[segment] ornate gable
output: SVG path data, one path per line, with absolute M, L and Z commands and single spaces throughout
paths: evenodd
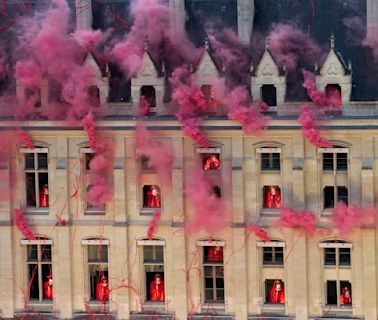
M 140 71 L 136 74 L 134 76 L 131 80 L 131 85 L 140 85 L 138 86 L 146 85 L 150 85 L 154 86 L 163 84 L 164 82 L 164 78 L 160 76 L 159 72 L 149 53 L 147 48 L 145 48 L 142 60 L 142 67 Z
M 264 100 L 262 96 L 262 87 L 267 85 L 274 86 L 276 93 L 276 104 L 278 105 L 283 103 L 285 99 L 286 89 L 286 72 L 282 73 L 276 63 L 268 47 L 268 41 L 266 44 L 266 48 L 262 57 L 255 70 L 251 69 L 252 76 L 251 83 L 251 88 L 252 94 L 254 99 L 259 99 Z
M 344 62 L 341 56 L 335 52 L 335 44 L 334 37 L 332 34 L 331 37 L 330 50 L 319 71 L 316 65 L 315 70 L 319 72 L 316 78 L 317 89 L 324 91 L 327 85 L 331 84 L 334 85 L 339 85 L 341 89 L 341 96 L 342 102 L 350 101 L 351 94 L 352 80 L 352 73 L 351 64 L 347 67 Z
M 97 77 L 101 78 L 102 76 L 102 71 L 97 61 L 91 52 L 88 52 L 88 53 L 85 58 L 83 65 L 86 66 L 92 67 L 95 71 Z

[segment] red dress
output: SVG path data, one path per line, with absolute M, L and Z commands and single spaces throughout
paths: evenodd
M 43 295 L 45 300 L 46 299 L 53 299 L 53 283 L 51 278 L 50 278 L 45 281 L 43 286 L 44 288 Z
M 96 300 L 102 301 L 106 301 L 109 300 L 109 290 L 108 283 L 106 278 L 102 278 L 100 282 L 97 284 L 96 289 Z
M 205 161 L 203 168 L 205 170 L 219 170 L 220 168 L 220 163 L 219 159 L 216 158 L 216 156 L 212 155 Z
M 274 283 L 271 289 L 270 290 L 269 299 L 269 303 L 280 304 L 284 304 L 285 302 L 285 297 L 284 288 L 282 282 L 279 280 L 274 280 Z
M 146 193 L 145 204 L 146 207 L 161 207 L 160 194 L 159 190 L 155 187 L 151 187 Z
M 48 189 L 47 185 L 43 185 L 40 192 L 40 207 L 47 207 L 49 206 Z
M 208 249 L 208 255 L 207 260 L 213 262 L 222 262 L 223 260 L 223 249 L 222 247 L 212 246 Z
M 164 301 L 165 298 L 164 293 L 164 280 L 162 280 L 160 275 L 155 275 L 153 280 L 151 281 L 150 286 L 150 300 L 153 301 Z
M 270 186 L 266 192 L 265 195 L 265 208 L 280 208 L 281 198 L 280 190 L 276 187 L 272 186 Z
M 342 292 L 340 296 L 340 304 L 343 305 L 348 304 L 352 304 L 352 295 L 349 288 L 348 289 L 347 287 L 342 289 Z

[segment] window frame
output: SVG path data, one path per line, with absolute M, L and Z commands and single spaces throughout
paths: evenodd
M 331 148 L 318 148 L 319 155 L 320 153 L 321 155 L 321 164 L 322 172 L 327 173 L 347 173 L 349 169 L 350 165 L 349 164 L 349 148 L 347 148 L 340 146 L 335 146 Z M 324 155 L 327 154 L 328 156 L 332 155 L 332 168 L 330 169 L 325 169 L 324 166 Z M 346 156 L 346 168 L 342 167 L 343 168 L 339 168 L 339 163 L 343 161 L 338 158 L 339 153 L 340 154 L 345 154 Z M 331 157 L 329 157 L 330 161 Z
M 328 268 L 351 268 L 352 266 L 352 243 L 341 240 L 328 240 L 319 243 L 319 248 L 323 249 L 323 267 Z M 335 249 L 335 264 L 326 264 L 326 249 Z M 341 249 L 349 249 L 349 264 L 342 264 L 340 263 L 341 259 L 340 258 L 341 254 L 340 253 Z
M 346 205 L 350 204 L 349 203 L 349 196 L 350 198 L 349 190 L 347 186 L 343 186 L 335 185 L 333 186 L 327 185 L 323 187 L 323 210 L 330 210 L 334 208 L 338 204 L 336 203 L 342 202 Z M 331 206 L 326 206 L 326 196 L 326 188 L 333 189 L 332 198 L 333 205 Z M 345 197 L 340 195 L 340 191 L 343 187 L 346 191 L 347 195 L 346 196 L 346 203 L 344 200 Z M 337 199 L 337 201 L 334 200 Z
M 353 286 L 351 281 L 347 280 L 339 280 L 341 279 L 333 280 L 327 279 L 325 282 L 325 307 L 330 308 L 328 307 L 343 308 L 352 308 L 353 304 Z M 351 304 L 341 304 L 340 301 L 340 297 L 342 292 L 342 283 L 348 283 L 349 288 L 352 296 L 352 300 Z M 334 304 L 328 303 L 328 283 L 330 283 L 331 282 L 335 282 L 336 284 L 336 304 Z
M 262 147 L 256 148 L 256 152 L 259 156 L 259 163 L 260 171 L 263 173 L 280 173 L 281 171 L 282 165 L 281 160 L 282 162 L 282 155 L 281 157 L 282 150 L 281 148 L 272 146 L 268 147 Z M 263 165 L 263 157 L 264 153 L 269 155 L 269 167 L 265 168 Z M 275 154 L 279 154 L 279 167 L 275 168 L 273 164 L 274 162 L 273 155 Z
M 20 194 L 23 194 L 23 201 L 26 205 L 26 212 L 36 211 L 45 212 L 49 212 L 49 206 L 40 206 L 40 186 L 39 184 L 40 180 L 39 174 L 47 174 L 47 185 L 49 193 L 49 204 L 51 199 L 50 194 L 50 190 L 49 159 L 49 155 L 48 148 L 36 146 L 35 148 L 20 148 L 18 152 L 22 155 L 21 158 L 21 166 L 23 174 L 23 192 Z M 28 198 L 27 179 L 27 173 L 34 173 L 34 180 L 35 206 L 29 206 L 27 202 Z M 47 168 L 38 168 L 38 154 L 47 154 L 46 159 Z M 34 164 L 34 169 L 26 168 L 26 154 L 33 154 L 34 156 L 33 160 Z

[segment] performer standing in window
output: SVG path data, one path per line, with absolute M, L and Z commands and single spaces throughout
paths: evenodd
M 48 207 L 49 205 L 48 187 L 48 185 L 46 184 L 44 184 L 41 189 L 40 194 L 40 207 Z
M 281 197 L 280 190 L 278 187 L 274 186 L 269 186 L 266 188 L 265 195 L 265 207 L 268 208 L 280 208 Z
M 349 288 L 346 285 L 343 289 L 342 287 L 342 292 L 340 296 L 340 304 L 343 305 L 348 304 L 352 304 L 352 295 Z
M 102 276 L 100 281 L 101 282 L 97 283 L 96 290 L 96 300 L 103 301 L 108 301 L 109 299 L 109 292 L 108 281 L 106 276 Z
M 155 274 L 154 279 L 151 281 L 150 286 L 150 300 L 153 301 L 164 301 L 164 280 L 162 279 L 160 274 Z
M 208 170 L 219 170 L 220 168 L 220 161 L 215 154 L 211 154 L 209 157 L 208 156 L 204 162 L 203 169 L 207 171 Z
M 274 282 L 272 287 L 270 291 L 269 298 L 269 303 L 276 304 L 284 304 L 285 302 L 285 297 L 284 288 L 282 282 L 279 280 L 277 278 Z
M 152 185 L 147 191 L 145 195 L 145 206 L 148 207 L 159 207 L 161 206 L 160 195 L 160 191 L 158 186 L 154 185 Z
M 219 246 L 211 246 L 210 248 L 209 246 L 208 252 L 207 261 L 212 262 L 222 262 L 223 260 L 223 247 Z
M 43 293 L 44 297 L 44 299 L 53 299 L 53 282 L 52 275 L 47 275 L 47 278 L 43 285 L 44 289 Z

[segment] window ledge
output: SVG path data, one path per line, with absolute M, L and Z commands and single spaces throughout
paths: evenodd
M 208 312 L 210 309 L 211 311 L 224 312 L 225 310 L 225 303 L 223 302 L 206 302 L 202 304 L 201 311 L 204 312 Z
M 327 306 L 323 306 L 323 311 L 328 313 L 332 312 L 337 313 L 352 313 L 353 309 L 352 305 L 337 306 L 333 305 L 334 306 L 325 305 Z
M 281 173 L 281 170 L 279 169 L 262 169 L 260 170 L 263 175 L 263 173 L 272 174 L 277 174 Z
M 264 312 L 277 313 L 284 313 L 285 311 L 285 304 L 276 304 L 264 303 L 262 307 L 262 311 Z
M 36 215 L 49 215 L 49 208 L 47 207 L 40 208 L 34 207 L 27 207 L 25 211 L 25 214 Z
M 161 207 L 151 208 L 145 208 L 145 207 L 140 210 L 140 215 L 145 216 L 149 216 L 154 214 L 155 210 L 161 210 Z
M 165 311 L 165 302 L 163 301 L 145 301 L 143 304 L 143 310 L 146 311 L 152 311 L 156 312 L 157 311 L 161 312 Z
M 93 209 L 87 209 L 84 211 L 84 215 L 105 215 L 105 210 Z
M 280 214 L 280 208 L 275 208 L 271 209 L 267 208 L 262 208 L 261 211 L 261 215 L 266 216 L 279 216 Z
M 282 264 L 270 264 L 268 263 L 264 264 L 264 262 L 262 266 L 266 268 L 283 268 L 284 266 L 283 262 Z

